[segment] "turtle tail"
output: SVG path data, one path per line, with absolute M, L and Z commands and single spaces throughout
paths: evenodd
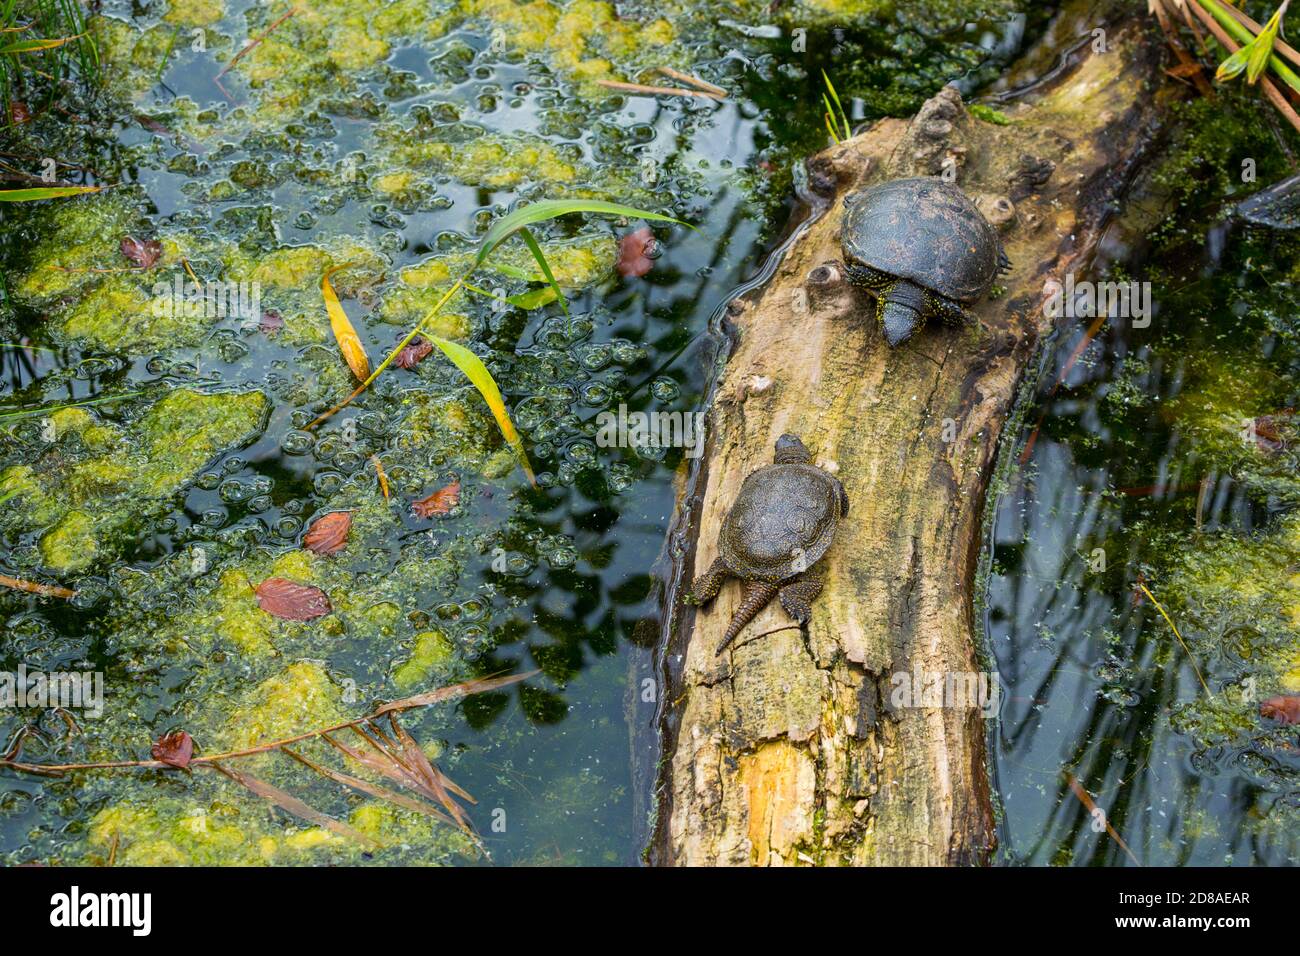
M 742 602 L 735 612 L 722 641 L 716 652 L 718 656 L 732 643 L 742 630 L 779 592 L 779 584 L 761 581 L 748 581 Z

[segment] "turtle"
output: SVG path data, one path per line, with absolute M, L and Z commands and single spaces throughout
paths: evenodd
M 995 229 L 958 186 L 941 178 L 917 177 L 889 180 L 846 197 L 841 243 L 846 273 L 851 282 L 867 287 L 877 297 L 877 316 L 890 347 L 902 344 L 932 315 L 954 325 L 969 321 L 964 306 L 974 303 L 987 292 L 997 275 L 1010 267 Z
M 814 565 L 829 549 L 840 518 L 848 515 L 849 502 L 842 482 L 827 471 L 813 465 L 811 455 L 798 436 L 786 433 L 775 442 L 774 464 L 763 466 L 746 477 L 722 525 L 718 542 L 719 556 L 694 583 L 692 590 L 695 603 L 705 605 L 714 599 L 729 576 L 745 581 L 745 593 L 716 652 L 719 656 L 764 606 L 777 596 L 786 612 L 802 626 L 811 616 L 811 603 L 822 590 L 822 577 Z

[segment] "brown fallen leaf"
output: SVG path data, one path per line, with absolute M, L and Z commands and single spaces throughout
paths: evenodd
M 261 609 L 277 617 L 288 620 L 303 621 L 311 620 L 331 613 L 332 607 L 327 595 L 318 588 L 293 582 L 283 578 L 274 577 L 264 580 L 256 589 L 256 596 Z
M 652 270 L 654 263 L 655 240 L 651 229 L 646 225 L 622 236 L 619 241 L 618 259 L 616 265 L 618 273 L 625 278 L 637 278 L 643 276 Z
M 194 746 L 191 735 L 184 731 L 174 731 L 161 737 L 151 745 L 151 754 L 154 759 L 179 769 L 187 769 L 192 759 Z
M 1127 855 L 1135 865 L 1141 865 L 1138 859 L 1110 823 L 1105 813 L 1097 807 L 1091 797 L 1072 773 L 1066 772 L 1066 776 L 1069 787 L 1079 801 L 1094 820 L 1100 819 L 1104 826 L 1105 830 L 1112 839 Z
M 463 828 L 470 830 L 470 822 L 464 811 L 448 792 L 444 784 L 445 778 L 431 765 L 426 756 L 398 723 L 395 714 L 389 714 L 396 739 L 388 738 L 376 724 L 374 730 L 388 752 L 414 775 L 425 789 L 435 795 L 435 797 Z
M 1300 696 L 1289 696 L 1278 696 L 1267 699 L 1260 704 L 1260 715 L 1266 718 L 1276 720 L 1289 725 L 1300 723 Z
M 472 679 L 458 684 L 439 688 L 394 701 L 379 707 L 371 717 L 377 718 L 387 713 L 431 705 L 464 696 L 488 692 L 526 680 L 539 674 L 541 670 L 533 670 L 519 674 Z
M 343 548 L 347 541 L 352 522 L 351 512 L 343 511 L 325 514 L 314 520 L 303 538 L 302 545 L 305 549 L 322 556 L 335 554 Z
M 393 360 L 393 364 L 402 369 L 411 369 L 429 355 L 433 350 L 433 345 L 423 338 L 418 338 L 400 350 L 398 354 Z
M 144 241 L 128 236 L 121 239 L 120 248 L 123 255 L 142 269 L 150 269 L 158 260 L 163 252 L 161 242 L 157 239 Z
M 31 118 L 31 113 L 29 108 L 26 103 L 20 100 L 12 100 L 9 111 L 11 124 L 17 126 L 30 122 Z
M 445 516 L 459 504 L 461 485 L 458 479 L 448 485 L 425 498 L 412 503 L 412 511 L 418 518 L 429 518 L 435 516 Z
M 395 792 L 348 774 L 317 763 L 285 746 L 281 752 L 303 764 L 319 774 L 340 784 L 401 807 L 430 816 L 449 824 L 456 825 L 456 821 L 429 804 Z
M 210 766 L 246 788 L 251 792 L 308 822 L 350 839 L 376 847 L 381 846 L 376 841 L 347 825 L 324 814 L 283 790 L 250 775 L 218 763 L 213 762 Z

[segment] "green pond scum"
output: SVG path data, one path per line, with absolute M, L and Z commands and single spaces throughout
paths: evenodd
M 182 729 L 210 756 L 359 719 L 385 702 L 488 675 L 540 672 L 517 684 L 400 713 L 425 758 L 477 802 L 462 801 L 477 835 L 325 776 L 280 751 L 228 762 L 363 836 L 363 841 L 289 812 L 210 768 L 86 770 L 49 778 L 0 771 L 0 862 L 137 865 L 637 865 L 649 837 L 658 752 L 639 680 L 652 658 L 659 586 L 652 574 L 671 526 L 683 449 L 601 447 L 596 419 L 604 411 L 697 412 L 714 366 L 708 323 L 783 237 L 804 157 L 828 144 L 821 95 L 830 76 L 851 127 L 911 112 L 948 81 L 977 97 L 1046 26 L 1054 6 L 1002 0 L 734 0 L 714 5 L 685 0 L 275 0 L 103 0 L 84 21 L 97 64 L 91 84 L 22 88 L 33 118 L 0 128 L 0 159 L 32 176 L 51 155 L 60 177 L 108 186 L 97 194 L 0 208 L 0 575 L 76 591 L 65 600 L 0 587 L 0 671 L 102 672 L 106 698 L 98 718 L 49 707 L 0 708 L 0 752 L 21 738 L 23 760 L 54 765 L 149 759 L 151 743 Z M 1026 395 L 1021 435 L 1042 419 L 1032 458 L 1007 477 L 994 504 L 983 636 L 1013 699 L 990 739 L 1004 835 L 1001 863 L 1125 863 L 1116 845 L 1086 828 L 1060 777 L 1066 767 L 1091 790 L 1144 864 L 1298 862 L 1295 731 L 1259 715 L 1264 698 L 1300 692 L 1300 402 L 1296 240 L 1240 228 L 1224 210 L 1284 171 L 1296 137 L 1279 132 L 1250 92 L 1230 91 L 1231 110 L 1203 101 L 1172 107 L 1178 128 L 1142 186 L 1154 211 L 1113 274 L 1153 283 L 1157 320 L 1146 330 L 1106 329 L 1057 394 Z M 392 366 L 348 408 L 310 427 L 359 384 L 338 351 L 320 289 L 326 271 L 374 366 L 454 288 L 491 225 L 523 203 L 561 198 L 611 201 L 682 220 L 695 228 L 577 213 L 532 226 L 572 315 L 564 315 L 523 241 L 510 239 L 423 326 L 472 350 L 497 380 L 538 478 L 530 488 L 482 397 L 438 351 Z M 258 590 L 270 578 L 317 590 L 329 609 L 306 621 L 268 612 Z M 631 95 L 607 84 L 670 85 L 665 65 L 727 89 L 728 98 Z M 341 511 L 352 519 L 342 548 L 322 555 L 303 546 L 314 521 Z M 389 786 L 315 737 L 294 746 L 308 760 Z M 628 237 L 644 228 L 648 273 L 620 272 Z M 1180 642 L 1149 599 L 1134 599 L 1137 572 L 1180 629 Z M 424 516 L 412 504 L 454 486 L 451 505 Z M 1010 122 L 993 98 L 971 109 L 982 123 Z M 159 244 L 150 263 L 124 253 L 126 238 Z M 1062 325 L 1059 366 L 1087 322 Z M 1257 162 L 1259 183 L 1240 182 L 1244 158 Z

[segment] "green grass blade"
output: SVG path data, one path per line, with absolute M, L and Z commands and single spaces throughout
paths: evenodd
M 561 289 L 552 272 L 541 248 L 531 231 L 525 227 L 521 227 L 519 231 L 520 235 L 537 262 L 549 285 L 553 290 L 565 316 L 569 318 L 569 312 L 566 300 Z
M 490 268 L 510 278 L 526 282 L 532 282 L 543 281 L 543 279 L 532 275 L 523 270 L 505 263 L 491 263 Z
M 650 212 L 632 207 L 600 200 L 542 200 L 520 208 L 494 223 L 481 241 L 474 262 L 474 268 L 480 267 L 490 254 L 503 242 L 521 229 L 533 224 L 573 213 L 584 212 L 668 222 L 693 228 L 688 224 L 669 216 Z
M 0 47 L 0 54 L 15 54 L 40 51 L 59 47 L 74 40 L 81 39 L 77 35 L 54 39 L 34 39 L 17 41 Z
M 694 228 L 689 224 L 669 216 L 615 203 L 596 200 L 542 200 L 516 210 L 492 225 L 481 241 L 474 259 L 468 268 L 425 316 L 353 392 L 340 403 L 323 413 L 306 426 L 310 430 L 348 406 L 375 381 L 378 376 L 387 369 L 404 347 L 410 344 L 432 318 L 458 290 L 463 288 L 474 271 L 482 265 L 496 248 L 509 237 L 533 224 L 573 213 L 585 212 L 667 222 Z M 497 266 L 505 275 L 523 274 Z M 543 257 L 539 262 L 548 274 L 550 270 Z M 531 466 L 525 468 L 531 478 Z M 518 445 L 517 451 L 522 454 L 522 445 Z M 553 276 L 548 276 L 548 281 L 554 283 Z
M 503 435 L 514 451 L 531 485 L 536 487 L 536 479 L 521 439 L 510 418 L 500 390 L 488 369 L 472 351 L 456 343 L 434 336 L 429 336 L 430 341 L 442 351 L 462 372 L 482 395 L 494 417 Z
M 467 291 L 515 306 L 526 311 L 538 308 L 556 300 L 555 290 L 548 286 L 508 296 L 503 296 L 466 282 L 463 286 Z
M 86 400 L 12 411 L 6 411 L 0 406 L 0 422 L 9 421 L 49 414 L 53 412 L 68 408 L 83 407 L 114 403 L 147 394 L 147 390 L 137 390 L 113 395 Z
M 40 187 L 4 190 L 0 190 L 0 202 L 23 202 L 59 198 L 100 191 L 101 187 L 95 186 L 77 186 L 73 187 Z
M 160 83 L 180 32 L 181 27 L 177 26 L 165 50 L 154 79 L 155 86 Z
M 837 128 L 837 123 L 835 119 L 831 104 L 826 94 L 822 93 L 822 98 L 825 108 L 824 119 L 833 142 L 837 144 L 842 141 Z
M 852 130 L 835 87 L 823 68 L 822 73 L 824 81 L 836 108 L 834 112 L 830 111 L 828 103 L 828 110 L 831 114 L 832 118 L 838 115 L 839 119 L 842 124 L 844 132 L 844 139 L 848 139 L 852 137 Z

